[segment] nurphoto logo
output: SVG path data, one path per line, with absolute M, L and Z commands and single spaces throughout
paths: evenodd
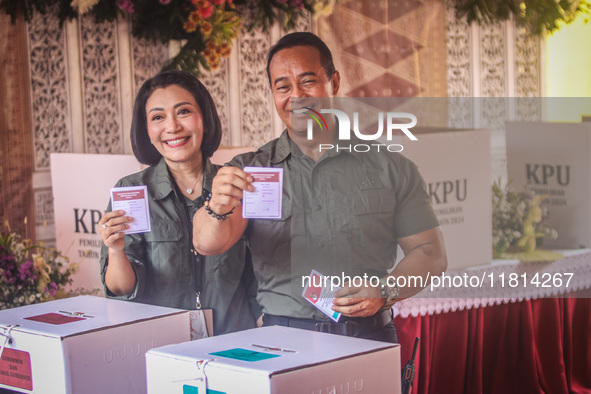
M 320 109 L 320 112 L 308 107 L 304 108 L 292 111 L 295 113 L 306 114 L 312 118 L 307 121 L 307 139 L 312 141 L 314 129 L 314 120 L 322 132 L 328 129 L 327 123 L 322 114 L 331 114 L 335 116 L 338 121 L 338 141 L 351 141 L 351 130 L 359 140 L 366 141 L 376 141 L 375 143 L 369 144 L 319 144 L 319 151 L 335 149 L 338 151 L 344 151 L 367 152 L 374 149 L 378 151 L 385 149 L 391 152 L 402 152 L 403 146 L 399 144 L 385 144 L 378 141 L 384 135 L 384 123 L 386 126 L 386 141 L 392 141 L 394 134 L 394 130 L 401 130 L 411 141 L 418 141 L 409 129 L 417 125 L 417 117 L 411 113 L 401 112 L 378 112 L 377 129 L 374 133 L 362 133 L 360 129 L 359 115 L 358 111 L 353 113 L 353 127 L 351 127 L 351 122 L 349 116 L 343 111 L 335 109 Z

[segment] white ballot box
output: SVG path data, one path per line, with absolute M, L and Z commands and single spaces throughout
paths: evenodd
M 543 247 L 565 248 L 591 248 L 591 122 L 586 121 L 579 123 L 522 122 L 507 122 L 506 134 L 507 144 L 507 164 L 510 187 L 516 191 L 524 190 L 548 197 L 541 203 L 548 211 L 547 225 L 557 231 L 558 236 L 555 240 L 547 238 L 543 240 Z
M 145 354 L 149 349 L 190 340 L 189 315 L 187 311 L 89 296 L 81 296 L 0 311 L 0 345 L 4 344 L 0 362 L 0 387 L 24 393 L 47 393 L 51 394 L 66 393 L 146 393 Z
M 419 141 L 405 142 L 402 154 L 413 161 L 418 167 L 426 183 L 433 207 L 441 226 L 448 257 L 448 269 L 457 269 L 475 265 L 489 264 L 492 260 L 492 193 L 491 170 L 491 139 L 489 130 L 465 130 L 434 128 L 412 129 Z M 399 257 L 402 253 L 400 248 Z
M 272 326 L 238 332 L 181 344 L 152 349 L 146 353 L 148 394 L 175 393 L 195 394 L 208 393 L 230 394 L 241 393 L 255 393 L 259 394 L 276 393 L 284 394 L 297 393 L 400 393 L 401 373 L 399 345 L 277 326 Z

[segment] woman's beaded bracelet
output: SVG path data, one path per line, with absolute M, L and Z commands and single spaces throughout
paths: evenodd
M 209 206 L 209 202 L 212 196 L 211 192 L 206 199 L 204 205 L 205 211 L 210 215 L 218 220 L 225 220 L 234 212 L 234 208 L 226 214 L 220 215 L 213 212 Z

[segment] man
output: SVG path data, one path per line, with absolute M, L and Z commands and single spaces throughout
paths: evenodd
M 334 67 L 330 51 L 318 37 L 310 33 L 288 33 L 268 53 L 267 71 L 276 109 L 286 126 L 284 133 L 255 152 L 237 156 L 230 164 L 219 171 L 213 182 L 212 193 L 208 206 L 195 213 L 194 243 L 197 250 L 204 255 L 218 254 L 228 249 L 244 235 L 251 250 L 255 272 L 259 285 L 258 300 L 263 308 L 263 325 L 283 325 L 392 342 L 398 341 L 390 310 L 396 300 L 412 296 L 428 284 L 399 286 L 401 277 L 418 276 L 426 280 L 428 276 L 440 275 L 448 266 L 441 232 L 422 179 L 415 165 L 398 153 L 384 152 L 374 154 L 318 149 L 323 144 L 334 144 L 338 125 L 336 118 L 326 115 L 325 130 L 316 130 L 308 140 L 307 121 L 309 111 L 321 111 L 339 91 L 340 76 Z M 282 218 L 273 220 L 245 219 L 241 216 L 243 191 L 253 191 L 253 177 L 241 169 L 246 166 L 284 168 L 284 186 L 282 200 Z M 344 278 L 379 277 L 381 282 L 342 283 L 342 288 L 335 294 L 332 310 L 342 314 L 338 323 L 332 321 L 302 296 L 304 278 L 312 269 L 331 277 L 340 275 Z M 406 254 L 389 276 L 387 270 L 393 266 L 398 243 Z

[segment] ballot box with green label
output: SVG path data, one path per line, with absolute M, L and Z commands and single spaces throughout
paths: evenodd
M 351 393 L 358 392 L 395 394 L 400 392 L 400 345 L 278 326 L 273 326 L 243 331 L 176 345 L 172 345 L 150 350 L 146 354 L 148 394 L 172 393 L 185 394 L 225 394 L 248 393 L 266 394 L 317 393 Z
M 146 393 L 145 354 L 148 349 L 190 340 L 190 323 L 188 311 L 90 296 L 81 296 L 0 311 L 0 387 L 23 393 L 46 393 L 50 394 L 65 393 Z

